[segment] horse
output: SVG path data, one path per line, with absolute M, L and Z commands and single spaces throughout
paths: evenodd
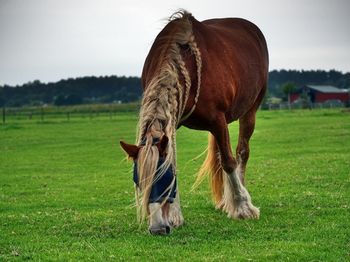
M 161 235 L 169 234 L 171 229 L 179 227 L 184 223 L 177 186 L 176 163 L 176 130 L 182 126 L 193 129 L 209 131 L 207 156 L 198 173 L 196 185 L 208 174 L 215 207 L 227 213 L 228 217 L 235 219 L 258 219 L 261 211 L 252 204 L 251 197 L 245 185 L 245 172 L 249 154 L 249 141 L 254 131 L 256 114 L 266 92 L 268 77 L 268 53 L 266 41 L 261 31 L 255 24 L 240 18 L 211 19 L 200 22 L 190 13 L 183 9 L 171 15 L 167 24 L 158 35 L 154 41 L 144 63 L 141 80 L 144 92 L 142 98 L 137 133 L 136 144 L 130 144 L 120 141 L 121 146 L 134 162 L 133 178 L 135 183 L 138 217 L 140 221 L 148 221 L 150 234 Z M 239 134 L 235 157 L 232 151 L 229 136 L 228 123 L 239 120 Z

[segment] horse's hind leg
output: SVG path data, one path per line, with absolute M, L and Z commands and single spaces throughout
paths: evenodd
M 240 219 L 259 218 L 259 209 L 254 206 L 251 201 L 251 198 L 247 190 L 243 184 L 241 180 L 241 175 L 239 167 L 239 163 L 234 159 L 232 153 L 229 138 L 229 134 L 226 122 L 223 116 L 222 118 L 218 119 L 216 127 L 214 128 L 212 132 L 216 139 L 220 151 L 221 159 L 222 166 L 225 172 L 223 182 L 223 196 L 221 202 L 219 206 L 225 211 L 227 212 L 229 217 Z
M 236 150 L 236 157 L 238 166 L 236 170 L 240 177 L 243 185 L 245 184 L 245 171 L 247 162 L 249 158 L 249 152 L 250 154 L 249 145 L 249 141 L 254 131 L 256 118 L 256 113 L 264 97 L 266 90 L 266 83 L 262 89 L 253 106 L 248 112 L 239 119 L 239 133 L 238 142 Z
M 236 154 L 237 166 L 236 171 L 239 175 L 242 183 L 244 186 L 245 182 L 245 175 L 246 165 L 249 158 L 250 149 L 249 148 L 249 141 L 254 131 L 255 125 L 255 115 L 256 111 L 253 109 L 247 113 L 242 117 L 239 120 L 239 135 L 238 142 L 236 150 Z
M 250 149 L 249 148 L 249 141 L 254 131 L 255 125 L 255 118 L 256 110 L 252 109 L 241 118 L 239 120 L 239 137 L 236 152 L 237 168 L 236 166 L 235 173 L 237 177 L 239 177 L 242 188 L 244 188 L 245 180 L 245 175 L 246 165 L 249 158 Z M 250 196 L 247 190 L 243 190 L 245 197 L 243 197 L 241 202 L 236 210 L 236 216 L 241 217 L 247 216 L 250 217 L 251 215 L 255 218 L 259 218 L 259 210 L 252 205 Z

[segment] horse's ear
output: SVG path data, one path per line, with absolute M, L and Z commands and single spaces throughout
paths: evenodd
M 123 149 L 129 156 L 130 157 L 134 159 L 136 159 L 138 155 L 140 148 L 140 147 L 135 145 L 124 143 L 126 142 L 120 141 L 120 144 Z
M 166 135 L 162 135 L 164 136 L 162 137 L 160 142 L 157 145 L 159 152 L 160 156 L 163 156 L 164 157 L 166 152 L 165 152 L 169 141 L 168 137 Z

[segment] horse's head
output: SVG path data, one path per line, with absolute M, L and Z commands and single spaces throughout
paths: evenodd
M 152 234 L 168 234 L 170 231 L 170 226 L 168 221 L 169 209 L 169 204 L 174 201 L 176 194 L 176 182 L 173 165 L 167 161 L 167 148 L 169 140 L 167 136 L 163 135 L 161 139 L 150 136 L 146 138 L 138 145 L 128 144 L 124 142 L 120 142 L 121 146 L 128 155 L 134 162 L 133 180 L 134 180 L 136 188 L 136 195 L 138 207 L 138 213 L 141 220 L 147 217 L 149 224 L 149 229 Z

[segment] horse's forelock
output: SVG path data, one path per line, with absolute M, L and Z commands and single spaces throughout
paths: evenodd
M 156 173 L 158 161 L 159 161 L 159 153 L 157 147 L 146 141 L 146 144 L 140 149 L 138 158 L 137 162 L 138 170 L 138 178 L 140 190 L 141 192 L 140 199 L 136 199 L 139 217 L 139 220 L 142 221 L 146 218 L 147 214 L 148 202 L 152 187 L 153 180 Z

